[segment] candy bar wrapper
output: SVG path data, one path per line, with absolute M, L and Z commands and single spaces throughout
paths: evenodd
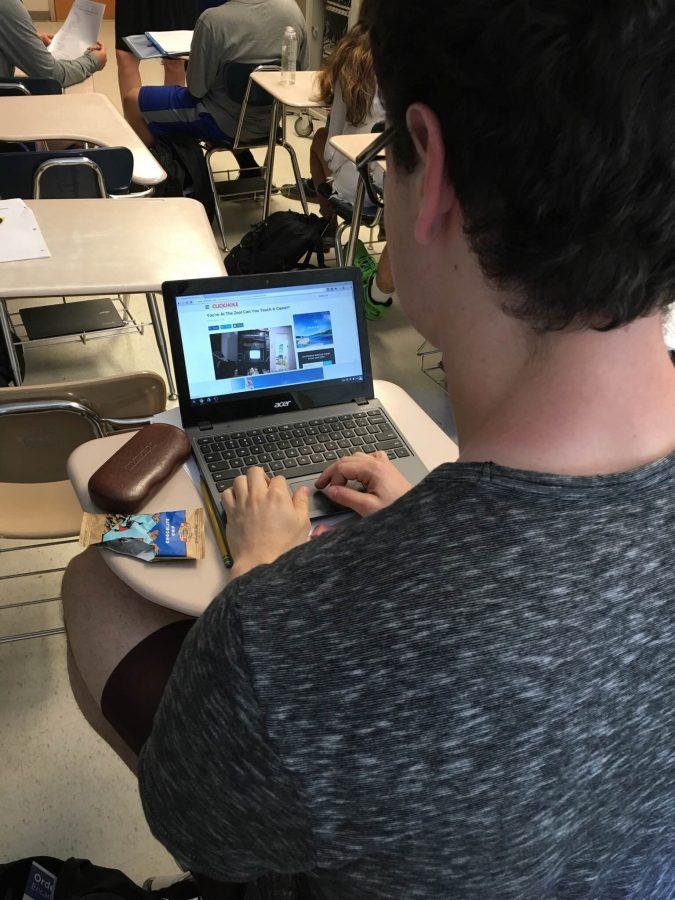
M 205 536 L 204 531 L 204 510 L 199 508 L 148 514 L 93 514 L 85 513 L 80 534 L 80 544 L 85 547 L 96 546 L 148 562 L 168 560 L 198 560 L 204 557 Z

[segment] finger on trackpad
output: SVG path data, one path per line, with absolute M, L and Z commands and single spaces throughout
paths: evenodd
M 308 479 L 294 483 L 292 486 L 293 493 L 298 487 L 306 487 L 309 491 L 309 514 L 310 518 L 329 515 L 339 512 L 344 511 L 344 507 L 336 505 L 324 492 L 316 490 L 315 485 L 316 478 L 313 477 Z
M 335 503 L 322 491 L 316 490 L 315 485 L 316 477 L 311 478 L 296 482 L 292 485 L 293 492 L 299 487 L 307 487 L 309 490 L 309 512 L 310 518 L 335 514 L 337 512 L 345 512 L 345 507 Z M 362 491 L 365 490 L 364 486 L 358 482 L 350 481 L 347 486 L 356 490 Z

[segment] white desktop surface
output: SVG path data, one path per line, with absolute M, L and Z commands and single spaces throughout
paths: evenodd
M 102 94 L 86 92 L 47 96 L 3 97 L 0 118 L 0 140 L 14 142 L 33 140 L 64 140 L 85 141 L 103 147 L 123 146 L 131 150 L 134 158 L 133 180 L 136 184 L 150 186 L 160 183 L 165 180 L 167 174 L 106 96 Z
M 227 582 L 227 570 L 223 564 L 213 532 L 209 524 L 205 559 L 195 562 L 144 563 L 103 551 L 103 557 L 113 572 L 136 592 L 151 601 L 193 616 L 199 616 Z M 446 462 L 456 461 L 458 454 L 457 446 L 401 388 L 391 382 L 375 381 L 375 394 L 383 403 L 398 427 L 430 470 Z M 77 448 L 68 460 L 68 474 L 84 511 L 99 512 L 89 497 L 87 486 L 90 476 L 132 435 L 126 434 L 90 441 Z M 201 495 L 182 467 L 139 512 L 163 511 L 203 505 Z
M 163 281 L 193 277 L 221 276 L 226 274 L 222 257 L 202 205 L 188 198 L 146 198 L 141 200 L 82 199 L 26 201 L 34 212 L 51 255 L 48 259 L 0 263 L 0 295 L 6 299 L 20 297 L 74 296 L 88 294 L 154 292 L 160 290 Z
M 283 85 L 281 81 L 281 71 L 261 71 L 252 73 L 251 79 L 265 90 L 272 98 L 286 106 L 296 108 L 318 108 L 325 105 L 317 100 L 318 88 L 316 81 L 318 71 L 300 71 L 296 73 L 296 82 L 292 85 Z
M 336 135 L 329 139 L 329 143 L 350 161 L 355 164 L 357 159 L 379 136 L 379 133 L 364 133 L 366 134 Z M 386 172 L 386 162 L 383 160 L 378 160 L 376 164 Z

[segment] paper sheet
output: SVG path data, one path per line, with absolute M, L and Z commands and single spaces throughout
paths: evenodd
M 48 49 L 57 59 L 72 60 L 79 58 L 84 52 L 98 42 L 99 33 L 105 9 L 105 3 L 95 2 L 95 0 L 75 0 L 63 25 L 54 37 Z
M 159 50 L 164 56 L 177 55 L 189 55 L 193 35 L 193 31 L 187 30 L 178 30 L 176 31 L 150 31 L 146 32 L 146 36 Z
M 43 258 L 47 258 L 51 256 L 34 214 L 30 208 L 20 199 L 0 200 L 0 263 Z

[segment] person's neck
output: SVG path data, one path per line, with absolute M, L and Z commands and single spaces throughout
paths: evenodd
M 636 468 L 675 451 L 675 371 L 664 345 L 659 314 L 613 331 L 577 330 L 537 335 L 519 320 L 495 310 L 496 296 L 484 294 L 477 302 L 457 311 L 443 330 L 447 337 L 442 349 L 458 430 L 461 462 L 491 461 L 511 468 L 571 475 L 606 474 Z

